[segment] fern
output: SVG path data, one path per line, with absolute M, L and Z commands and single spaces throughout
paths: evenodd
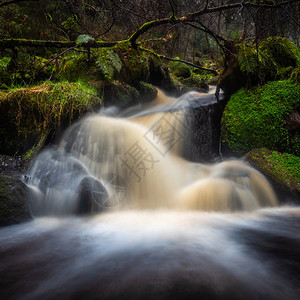
M 98 53 L 99 56 L 95 63 L 101 73 L 106 80 L 110 80 L 116 77 L 115 75 L 120 73 L 122 67 L 122 63 L 117 53 L 112 52 L 114 51 L 108 50 L 103 50 Z
M 239 46 L 238 57 L 238 61 L 240 68 L 242 72 L 246 72 L 247 74 L 254 73 L 255 73 L 258 66 L 258 56 L 257 51 L 249 47 L 248 45 L 244 44 L 240 44 Z
M 95 40 L 92 36 L 84 34 L 83 35 L 79 35 L 76 40 L 76 44 L 79 45 L 81 45 Z

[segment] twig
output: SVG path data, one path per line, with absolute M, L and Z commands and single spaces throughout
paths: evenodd
M 175 11 L 173 5 L 172 0 L 169 0 L 169 3 L 171 7 L 172 13 L 172 17 L 170 18 L 175 19 Z
M 67 52 L 76 48 L 77 47 L 79 46 L 77 45 L 72 47 L 71 47 L 58 54 L 58 55 L 51 59 L 38 70 L 33 76 L 34 77 L 43 69 L 48 66 L 48 65 L 59 57 L 66 53 Z
M 282 7 L 282 8 L 290 18 L 292 20 L 299 26 L 300 26 L 300 23 L 287 11 L 285 7 Z
M 214 73 L 215 74 L 217 75 L 219 73 L 216 70 L 202 67 L 200 66 L 185 60 L 180 59 L 176 59 L 168 57 L 167 56 L 158 54 L 153 51 L 152 50 L 141 47 L 139 48 L 142 50 L 148 52 L 157 57 L 165 59 L 170 61 L 181 62 L 199 69 Z
M 94 37 L 95 39 L 106 34 L 107 33 L 111 30 L 115 22 L 115 18 L 113 12 L 112 15 L 113 20 L 111 24 L 108 29 L 104 32 L 99 34 Z

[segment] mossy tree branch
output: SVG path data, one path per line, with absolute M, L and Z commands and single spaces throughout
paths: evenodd
M 68 48 L 76 46 L 76 41 L 56 41 L 38 40 L 20 39 L 16 39 L 10 38 L 12 39 L 4 39 L 0 40 L 0 48 L 4 48 L 25 47 L 39 47 L 60 48 Z M 112 47 L 116 45 L 121 42 L 114 42 L 94 41 L 89 41 L 89 42 L 81 44 L 78 46 L 85 48 L 95 48 Z M 123 42 L 125 41 L 120 41 Z

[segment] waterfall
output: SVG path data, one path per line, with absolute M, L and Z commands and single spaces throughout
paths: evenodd
M 195 93 L 189 93 L 177 99 L 168 97 L 160 91 L 157 98 L 153 103 L 111 116 L 103 111 L 97 114 L 90 114 L 69 128 L 56 148 L 48 149 L 41 153 L 25 176 L 27 184 L 32 188 L 31 206 L 33 213 L 39 215 L 58 215 L 82 213 L 94 213 L 110 209 L 116 210 L 133 209 L 163 209 L 215 211 L 251 211 L 266 206 L 275 206 L 277 202 L 276 197 L 267 181 L 260 173 L 241 161 L 235 160 L 211 164 L 193 162 L 184 158 L 184 153 L 192 147 L 191 138 L 197 115 L 191 115 L 191 109 L 205 107 L 212 102 L 212 98 Z M 207 137 L 210 133 L 210 128 L 207 128 Z
M 45 149 L 34 161 L 24 178 L 31 191 L 30 206 L 35 217 L 31 222 L 0 228 L 0 298 L 8 300 L 98 299 L 107 300 L 125 299 L 162 300 L 176 299 L 239 300 L 267 299 L 278 300 L 296 300 L 300 298 L 300 234 L 300 207 L 278 206 L 276 196 L 264 176 L 241 160 L 215 161 L 215 151 L 207 150 L 213 147 L 217 130 L 208 126 L 209 121 L 219 117 L 216 102 L 211 95 L 188 94 L 178 99 L 168 97 L 159 91 L 158 97 L 153 103 L 121 111 L 115 108 L 105 108 L 97 114 L 91 114 L 80 120 L 66 131 L 58 145 Z M 206 157 L 210 157 L 210 162 L 205 162 Z

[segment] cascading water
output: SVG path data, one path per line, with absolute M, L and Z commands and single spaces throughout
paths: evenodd
M 212 165 L 192 163 L 180 158 L 180 154 L 184 152 L 187 140 L 184 135 L 188 122 L 192 122 L 191 118 L 186 118 L 186 111 L 196 98 L 196 94 L 186 95 L 178 100 L 172 98 L 168 99 L 160 92 L 159 98 L 155 100 L 155 105 L 136 113 L 126 118 L 108 117 L 100 113 L 88 116 L 71 127 L 65 134 L 57 149 L 46 150 L 36 161 L 27 175 L 27 181 L 34 191 L 33 211 L 44 214 L 67 213 L 72 214 L 81 208 L 87 206 L 97 210 L 115 206 L 119 209 L 144 209 L 151 208 L 194 209 L 216 211 L 232 211 L 239 210 L 250 211 L 263 206 L 273 206 L 277 203 L 276 198 L 269 185 L 261 174 L 240 161 L 229 161 Z M 84 189 L 87 181 L 92 203 L 84 204 L 88 201 L 84 197 L 87 193 Z
M 159 91 L 157 99 L 151 104 L 121 112 L 111 108 L 85 117 L 67 130 L 58 146 L 44 150 L 35 161 L 24 178 L 31 191 L 31 211 L 37 218 L 32 222 L 2 229 L 0 237 L 0 299 L 241 299 L 297 299 L 300 295 L 299 285 L 300 255 L 300 213 L 298 208 L 277 207 L 277 199 L 267 180 L 257 171 L 240 160 L 231 160 L 210 164 L 188 161 L 185 156 L 192 156 L 195 149 L 191 139 L 194 124 L 204 123 L 192 111 L 217 101 L 212 97 L 191 93 L 178 99 L 170 98 Z M 212 134 L 212 130 L 208 127 L 206 135 Z M 204 109 L 205 115 L 211 109 Z

